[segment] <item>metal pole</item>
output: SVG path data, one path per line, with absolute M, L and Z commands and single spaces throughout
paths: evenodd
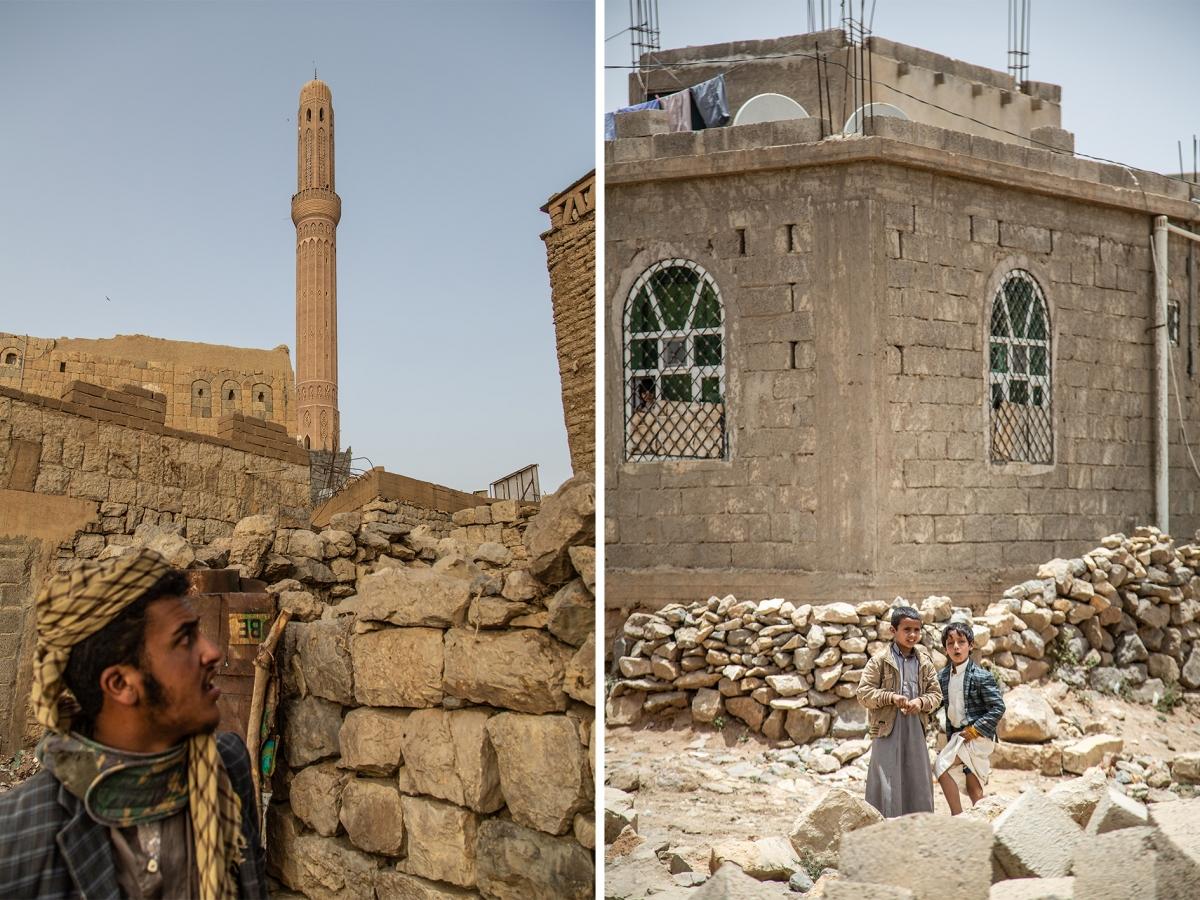
M 1155 293 L 1153 318 L 1155 339 L 1155 505 L 1158 528 L 1164 533 L 1169 533 L 1169 467 L 1168 422 L 1168 363 L 1169 343 L 1166 324 L 1168 297 L 1168 221 L 1166 216 L 1156 216 L 1154 220 L 1154 236 Z

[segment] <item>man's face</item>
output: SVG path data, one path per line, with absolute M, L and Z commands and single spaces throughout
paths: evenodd
M 213 683 L 222 655 L 217 646 L 199 631 L 199 617 L 187 599 L 176 597 L 154 601 L 147 606 L 142 666 L 144 713 L 155 730 L 175 743 L 197 733 L 210 733 L 217 728 L 221 714 L 216 704 L 221 691 Z
M 949 633 L 946 639 L 945 648 L 947 655 L 956 666 L 961 665 L 968 658 L 971 648 L 971 644 L 963 635 L 956 631 Z
M 920 642 L 922 625 L 919 620 L 907 618 L 901 620 L 895 630 L 895 641 L 906 653 L 914 648 Z

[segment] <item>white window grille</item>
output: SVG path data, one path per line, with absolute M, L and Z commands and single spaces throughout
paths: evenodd
M 655 263 L 639 276 L 627 297 L 623 319 L 625 414 L 625 459 L 632 461 L 672 458 L 695 459 L 724 459 L 727 454 L 725 404 L 726 384 L 724 315 L 720 292 L 714 280 L 701 266 L 689 260 L 671 259 Z
M 1039 285 L 1028 271 L 1014 269 L 1006 275 L 992 300 L 989 351 L 991 458 L 993 463 L 1015 462 L 1053 463 L 1053 450 L 1051 325 L 1047 305 Z

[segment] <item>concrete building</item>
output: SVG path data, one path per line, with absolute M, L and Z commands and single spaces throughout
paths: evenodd
M 330 89 L 325 83 L 314 79 L 302 87 L 297 118 L 297 192 L 291 200 L 291 216 L 296 228 L 297 255 L 296 278 L 296 378 L 299 397 L 297 419 L 299 437 L 306 449 L 337 452 L 340 448 L 340 426 L 338 408 L 336 245 L 336 228 L 341 216 L 341 201 L 335 190 L 334 163 L 334 117 Z
M 1030 576 L 1030 566 L 1053 556 L 1076 556 L 1105 534 L 1159 521 L 1166 503 L 1156 503 L 1156 309 L 1151 237 L 1156 215 L 1195 229 L 1200 213 L 1181 181 L 1073 156 L 1073 137 L 1061 129 L 1060 89 L 875 38 L 859 49 L 838 32 L 665 51 L 629 79 L 631 105 L 724 74 L 731 116 L 761 93 L 778 93 L 803 106 L 809 117 L 672 133 L 660 109 L 618 115 L 617 139 L 606 144 L 606 330 L 607 606 L 625 610 L 731 592 L 742 598 L 857 599 L 951 593 L 956 603 L 982 602 L 995 589 Z M 1171 236 L 1167 264 L 1172 327 L 1169 479 L 1170 529 L 1186 538 L 1200 525 L 1200 477 L 1180 436 L 1197 414 L 1197 300 L 1186 240 Z M 859 108 L 873 102 L 897 107 L 871 116 Z

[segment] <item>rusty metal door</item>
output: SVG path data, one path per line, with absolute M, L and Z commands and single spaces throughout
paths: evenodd
M 252 696 L 255 668 L 253 664 L 259 645 L 265 637 L 276 614 L 276 597 L 261 590 L 246 591 L 239 588 L 257 588 L 262 582 L 240 583 L 235 570 L 209 570 L 190 578 L 192 583 L 191 600 L 196 604 L 204 634 L 216 642 L 222 651 L 223 657 L 215 683 L 222 690 L 218 705 L 222 713 L 219 730 L 236 732 L 245 741 Z

